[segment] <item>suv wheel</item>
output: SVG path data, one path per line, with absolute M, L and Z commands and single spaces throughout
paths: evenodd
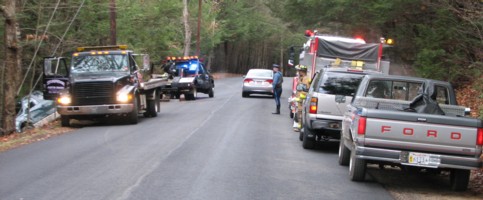
M 349 165 L 350 159 L 350 153 L 351 153 L 349 149 L 344 145 L 344 140 L 342 137 L 341 140 L 339 142 L 339 148 L 338 157 L 339 157 L 338 161 L 339 165 L 345 166 Z
M 305 124 L 304 125 L 303 130 L 304 128 L 303 135 L 302 145 L 304 149 L 313 149 L 315 145 L 315 138 L 309 138 L 308 136 L 309 134 L 314 135 L 312 131 L 310 131 Z

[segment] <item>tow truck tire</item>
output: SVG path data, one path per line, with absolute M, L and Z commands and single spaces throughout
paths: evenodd
M 344 145 L 344 139 L 342 138 L 339 143 L 338 161 L 339 165 L 346 166 L 348 166 L 350 161 L 350 153 L 351 153 L 349 149 Z
M 309 138 L 308 135 L 309 133 L 313 135 L 313 133 L 309 130 L 305 124 L 304 125 L 303 129 L 304 129 L 303 133 L 302 146 L 304 149 L 314 149 L 315 144 L 315 140 L 313 138 Z
M 349 172 L 350 180 L 359 182 L 365 180 L 366 166 L 366 161 L 363 159 L 357 158 L 355 154 L 355 148 L 352 152 L 351 150 L 349 166 Z
M 145 117 L 156 117 L 159 111 L 160 103 L 159 94 L 158 96 L 157 92 L 156 92 L 154 100 L 148 100 L 147 103 L 147 109 L 145 113 L 144 114 Z
M 138 99 L 136 96 L 133 100 L 132 105 L 133 103 L 133 110 L 128 115 L 128 123 L 133 124 L 137 124 L 138 122 Z
M 70 118 L 69 116 L 61 115 L 61 126 L 64 127 L 69 127 L 70 125 Z
M 450 181 L 451 189 L 454 191 L 464 191 L 467 189 L 469 181 L 470 175 L 470 170 L 462 169 L 452 169 L 450 173 Z
M 209 98 L 213 98 L 214 96 L 214 86 L 210 88 L 208 94 Z
M 188 100 L 196 100 L 197 96 L 197 91 L 195 87 L 190 93 L 186 94 L 185 95 L 185 99 Z

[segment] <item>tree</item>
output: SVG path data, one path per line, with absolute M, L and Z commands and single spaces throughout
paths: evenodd
M 184 56 L 186 56 L 190 55 L 191 36 L 192 32 L 191 27 L 190 29 L 189 16 L 190 16 L 188 10 L 188 0 L 183 0 L 183 12 L 182 16 L 183 22 L 185 29 L 184 49 Z
M 4 88 L 2 116 L 2 130 L 0 130 L 1 134 L 7 134 L 13 132 L 15 129 L 15 122 L 16 112 L 15 108 L 16 104 L 16 93 L 18 88 L 18 84 L 22 73 L 21 66 L 21 52 L 22 48 L 19 42 L 18 37 L 19 31 L 16 16 L 16 0 L 5 0 L 5 6 L 1 6 L 0 9 L 5 19 L 5 67 L 4 71 L 5 75 L 2 83 Z

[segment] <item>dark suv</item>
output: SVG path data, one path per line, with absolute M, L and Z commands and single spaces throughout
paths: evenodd
M 300 138 L 303 142 L 303 147 L 307 149 L 313 148 L 315 141 L 326 141 L 330 139 L 340 139 L 341 123 L 347 104 L 351 102 L 352 96 L 357 89 L 364 75 L 371 73 L 381 73 L 373 71 L 354 70 L 350 68 L 324 68 L 314 75 L 314 78 L 309 89 L 303 108 L 302 120 L 303 128 L 300 134 Z

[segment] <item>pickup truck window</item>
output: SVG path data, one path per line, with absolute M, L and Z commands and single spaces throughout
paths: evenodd
M 434 96 L 433 99 L 437 101 L 440 104 L 449 104 L 449 91 L 447 87 L 436 85 L 435 88 L 433 96 Z
M 409 101 L 413 100 L 417 96 L 420 89 L 423 83 L 410 82 L 400 81 L 378 80 L 374 80 L 369 83 L 367 91 L 365 96 L 369 97 L 389 99 L 393 99 Z
M 354 93 L 357 89 L 364 75 L 362 74 L 342 73 L 328 72 L 321 75 L 323 76 L 320 82 L 318 92 L 325 94 L 340 95 L 349 96 Z

